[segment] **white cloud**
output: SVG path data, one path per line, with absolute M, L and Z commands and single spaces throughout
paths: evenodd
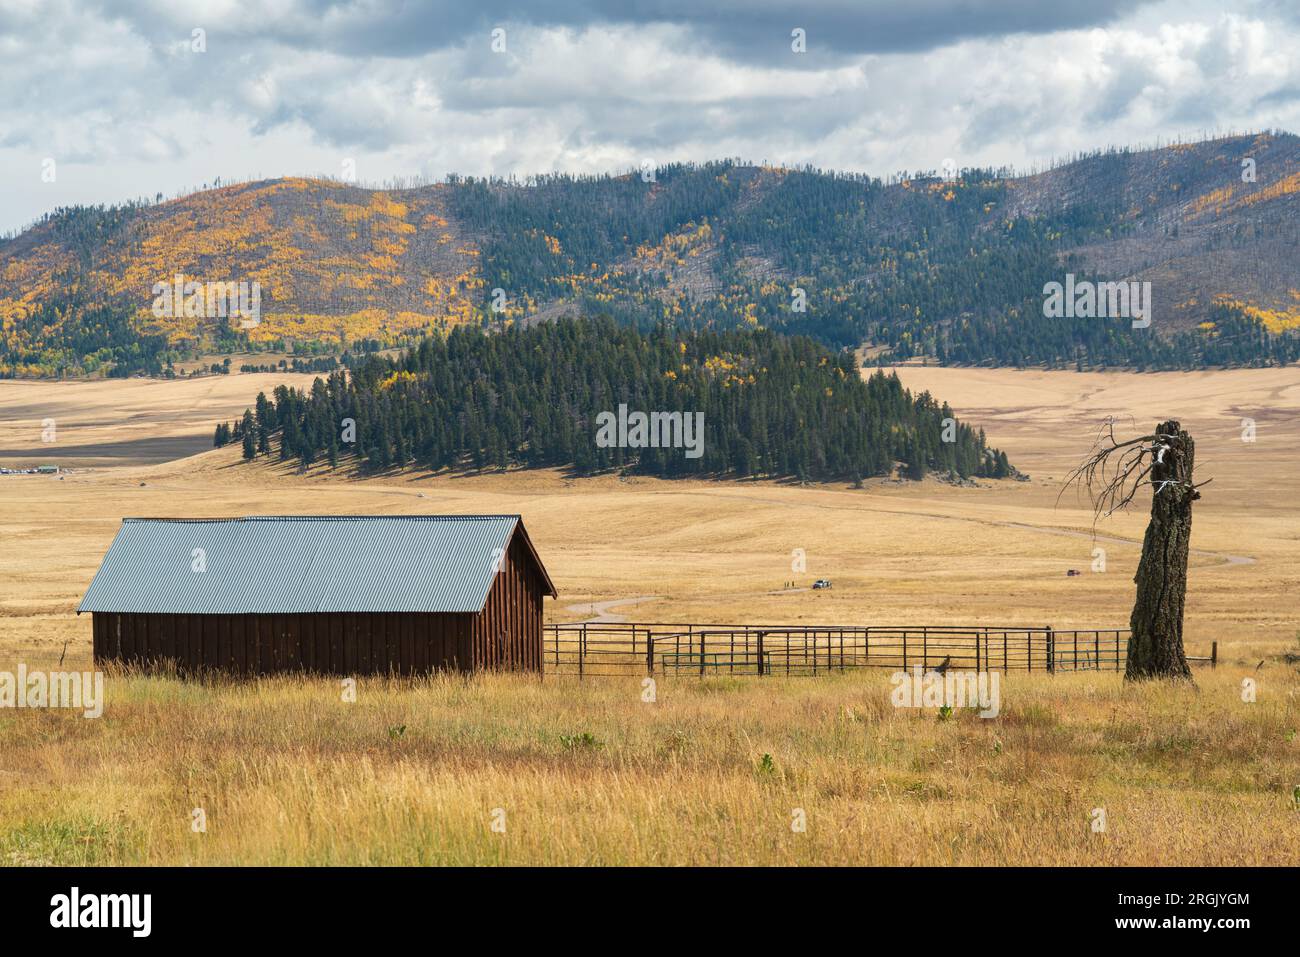
M 763 5 L 749 18 L 703 20 L 688 3 L 643 23 L 608 2 L 559 9 L 544 26 L 518 15 L 486 18 L 450 8 L 441 33 L 405 6 L 380 0 L 326 8 L 324 0 L 279 0 L 258 10 L 233 0 L 191 8 L 163 1 L 92 6 L 0 2 L 0 229 L 14 229 L 59 204 L 170 194 L 210 181 L 338 171 L 342 158 L 354 158 L 363 181 L 445 173 L 518 175 L 562 169 L 583 172 L 633 168 L 648 156 L 659 162 L 731 156 L 887 173 L 937 167 L 949 156 L 961 165 L 1028 166 L 1108 144 L 1134 144 L 1231 128 L 1300 127 L 1300 24 L 1279 6 L 1242 1 L 1228 14 L 1206 0 L 1145 5 L 1118 0 L 1094 16 L 1077 3 L 1049 30 L 1035 5 L 1024 6 L 1023 24 L 1001 8 L 1000 33 L 981 28 L 976 18 L 957 30 L 946 23 L 956 8 L 945 0 L 914 2 L 911 22 L 898 4 L 864 4 L 860 30 L 874 29 L 884 16 L 899 38 L 851 36 L 857 5 L 822 3 L 820 15 L 844 27 L 834 41 L 810 27 L 808 54 L 793 54 L 780 9 Z M 496 22 L 506 26 L 508 53 L 491 53 L 489 30 Z M 208 53 L 189 51 L 190 29 L 208 30 Z M 57 183 L 40 182 L 42 158 L 60 161 Z

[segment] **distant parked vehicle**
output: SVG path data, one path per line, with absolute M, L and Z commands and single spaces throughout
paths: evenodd
M 819 579 L 814 582 L 812 586 L 813 589 L 826 589 L 831 587 L 831 582 L 826 579 Z

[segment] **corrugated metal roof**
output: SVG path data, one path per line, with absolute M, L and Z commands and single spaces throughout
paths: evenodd
M 518 515 L 479 516 L 258 516 L 230 519 L 125 519 L 77 611 L 203 614 L 346 612 L 478 612 L 483 608 L 503 553 L 521 522 Z M 201 549 L 206 571 L 195 571 L 197 550 Z M 543 568 L 541 574 L 554 594 Z

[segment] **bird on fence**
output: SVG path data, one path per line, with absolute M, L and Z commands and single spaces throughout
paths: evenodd
M 951 663 L 951 656 L 946 656 L 942 662 L 933 669 L 933 671 L 939 674 L 945 674 L 950 667 Z

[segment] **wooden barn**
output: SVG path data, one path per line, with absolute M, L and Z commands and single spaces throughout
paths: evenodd
M 125 519 L 77 611 L 93 614 L 94 659 L 148 665 L 171 661 L 183 672 L 217 670 L 246 676 L 299 670 L 342 675 L 390 673 L 421 674 L 440 669 L 542 671 L 543 596 L 558 597 L 519 516 L 418 516 L 286 516 L 207 520 Z

